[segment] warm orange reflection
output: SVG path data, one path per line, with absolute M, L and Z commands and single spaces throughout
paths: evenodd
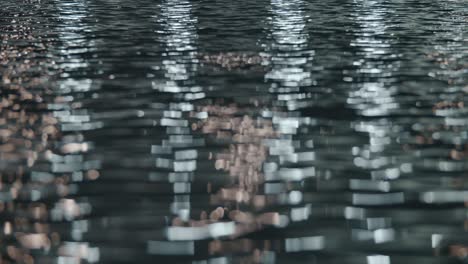
M 53 202 L 73 192 L 70 184 L 73 172 L 53 171 L 54 163 L 68 154 L 79 154 L 88 151 L 87 143 L 66 143 L 57 149 L 57 145 L 64 136 L 60 129 L 60 122 L 50 109 L 49 105 L 67 104 L 71 98 L 54 94 L 51 87 L 56 78 L 48 73 L 56 63 L 48 50 L 53 44 L 44 37 L 36 34 L 34 15 L 25 17 L 16 17 L 9 26 L 3 26 L 0 38 L 7 45 L 0 45 L 0 66 L 2 70 L 2 85 L 0 107 L 0 191 L 2 195 L 0 206 L 0 214 L 4 221 L 2 227 L 3 236 L 0 242 L 6 250 L 1 253 L 0 263 L 40 263 L 33 251 L 47 253 L 60 244 L 60 236 L 54 230 L 53 222 L 60 214 L 65 219 L 70 220 L 83 215 L 83 208 L 79 208 L 73 199 L 62 199 L 55 206 Z M 90 181 L 99 177 L 99 172 L 95 170 L 83 171 Z M 52 174 L 48 168 L 52 166 Z
M 202 64 L 220 67 L 227 70 L 257 70 L 261 70 L 266 63 L 268 59 L 263 55 L 253 54 L 238 52 L 221 52 L 223 53 L 211 54 L 203 54 L 199 56 Z
M 280 134 L 273 126 L 272 120 L 246 114 L 260 107 L 257 101 L 247 106 L 234 103 L 227 103 L 222 100 L 217 100 L 214 104 L 199 106 L 193 114 L 204 112 L 208 114 L 207 118 L 192 124 L 192 130 L 202 133 L 217 140 L 228 142 L 227 147 L 224 151 L 208 154 L 213 166 L 217 171 L 228 173 L 231 184 L 224 186 L 211 195 L 210 204 L 219 206 L 211 212 L 202 211 L 199 220 L 192 219 L 185 223 L 179 216 L 172 220 L 172 226 L 183 226 L 202 227 L 221 221 L 234 221 L 236 230 L 228 237 L 235 238 L 262 229 L 267 226 L 281 226 L 283 220 L 278 212 L 264 212 L 266 204 L 265 195 L 258 192 L 264 182 L 263 165 L 268 156 L 268 148 L 264 144 L 265 139 L 277 138 Z M 210 243 L 209 253 L 213 255 L 230 252 L 234 253 L 239 251 L 254 252 L 246 261 L 260 263 L 260 251 L 255 249 L 249 240 L 242 240 L 242 244 L 237 241 L 232 243 L 216 241 Z M 246 207 L 251 208 L 246 211 Z

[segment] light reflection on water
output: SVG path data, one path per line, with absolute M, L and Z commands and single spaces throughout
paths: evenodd
M 195 2 L 186 0 L 162 1 L 77 1 L 21 1 L 24 12 L 11 2 L 0 3 L 2 91 L 0 109 L 1 168 L 0 213 L 2 220 L 2 260 L 6 263 L 50 263 L 141 262 L 168 261 L 198 263 L 441 263 L 457 262 L 466 258 L 466 141 L 465 100 L 467 72 L 466 8 L 461 1 L 444 2 L 332 1 L 275 0 L 254 2 Z

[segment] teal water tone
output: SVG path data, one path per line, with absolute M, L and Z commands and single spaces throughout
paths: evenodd
M 198 0 L 4 0 L 0 2 L 0 98 L 0 263 L 341 263 L 391 264 L 400 263 L 468 263 L 468 256 L 468 93 L 468 5 L 466 0 L 437 1 L 421 0 L 260 0 L 256 1 Z

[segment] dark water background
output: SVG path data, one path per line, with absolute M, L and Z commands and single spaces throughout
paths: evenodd
M 2 263 L 364 263 L 373 264 L 408 263 L 461 263 L 468 261 L 468 132 L 467 83 L 468 75 L 468 5 L 466 0 L 329 0 L 258 0 L 254 1 L 200 0 L 73 0 L 0 1 L 0 70 L 2 74 L 0 112 L 0 252 Z

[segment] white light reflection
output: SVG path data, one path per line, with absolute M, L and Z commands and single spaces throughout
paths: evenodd
M 367 264 L 390 264 L 390 257 L 385 255 L 371 255 L 367 256 Z
M 163 81 L 153 81 L 153 88 L 162 92 L 174 93 L 174 97 L 186 101 L 196 100 L 205 96 L 200 87 L 195 85 L 193 78 L 197 70 L 197 19 L 193 14 L 193 8 L 191 2 L 186 0 L 165 0 L 160 5 L 161 15 L 158 19 L 158 23 L 163 25 L 162 38 L 164 49 L 162 65 L 164 76 Z M 193 104 L 186 102 L 169 104 L 169 109 L 163 112 L 163 116 L 160 120 L 160 125 L 165 127 L 169 138 L 162 140 L 161 146 L 152 146 L 152 153 L 156 155 L 156 168 L 170 170 L 167 180 L 173 184 L 174 200 L 170 207 L 172 213 L 183 221 L 188 221 L 190 217 L 191 206 L 190 204 L 191 182 L 197 167 L 198 151 L 194 147 L 204 146 L 204 140 L 200 138 L 194 138 L 191 132 L 190 123 L 187 117 L 187 113 L 194 110 Z M 169 227 L 168 234 L 168 240 L 174 240 L 174 234 L 180 234 Z M 150 179 L 157 180 L 160 174 L 150 174 Z M 189 235 L 194 230 L 186 229 L 182 234 Z M 205 116 L 198 116 L 197 119 Z
M 81 104 L 75 101 L 76 93 L 86 92 L 98 88 L 99 84 L 90 79 L 73 77 L 72 74 L 80 73 L 88 70 L 89 62 L 85 59 L 83 55 L 94 50 L 95 44 L 93 40 L 89 40 L 85 34 L 88 29 L 88 25 L 83 21 L 89 16 L 88 12 L 87 1 L 80 0 L 72 2 L 56 1 L 55 5 L 58 11 L 58 17 L 61 22 L 58 32 L 58 36 L 61 44 L 58 54 L 59 58 L 57 65 L 62 72 L 61 77 L 58 81 L 58 89 L 55 91 L 59 96 L 54 104 L 48 107 L 54 110 L 54 116 L 60 121 L 61 131 L 77 131 L 90 130 L 102 127 L 101 122 L 92 122 L 90 115 L 86 109 L 79 109 Z
M 79 0 L 74 2 L 55 1 L 58 17 L 61 22 L 58 28 L 58 37 L 60 42 L 56 64 L 61 73 L 55 92 L 57 96 L 53 104 L 48 105 L 49 109 L 53 110 L 53 116 L 57 118 L 60 129 L 64 134 L 55 153 L 50 153 L 46 156 L 52 164 L 52 172 L 59 177 L 66 176 L 73 182 L 80 182 L 86 180 L 94 180 L 99 176 L 100 160 L 86 160 L 85 155 L 95 145 L 91 142 L 86 142 L 81 131 L 99 128 L 103 125 L 98 122 L 93 122 L 91 115 L 86 109 L 79 109 L 83 106 L 77 99 L 77 94 L 99 89 L 99 83 L 87 78 L 76 77 L 87 71 L 90 65 L 84 55 L 94 50 L 95 44 L 93 40 L 89 40 L 85 33 L 89 30 L 88 25 L 85 21 L 89 16 L 88 5 L 87 1 Z M 79 202 L 72 198 L 65 198 L 58 201 L 50 211 L 50 218 L 54 221 L 66 221 L 72 223 L 71 231 L 71 240 L 82 240 L 82 234 L 88 231 L 88 220 L 77 220 L 91 213 L 92 209 L 90 204 L 86 202 Z M 62 241 L 57 253 L 59 263 L 66 263 L 72 260 L 83 260 L 91 263 L 98 262 L 100 258 L 98 247 L 89 247 L 88 243 Z M 77 186 L 69 183 L 67 194 L 77 193 Z
M 357 34 L 357 38 L 351 42 L 351 46 L 358 48 L 357 54 L 360 59 L 353 62 L 353 66 L 358 68 L 356 76 L 346 77 L 344 80 L 355 81 L 357 86 L 355 91 L 350 92 L 347 102 L 353 107 L 359 110 L 362 115 L 369 116 L 382 116 L 388 114 L 390 110 L 398 108 L 398 104 L 392 96 L 396 88 L 391 86 L 393 74 L 399 67 L 399 63 L 396 59 L 398 55 L 393 52 L 391 40 L 387 38 L 382 38 L 386 33 L 387 27 L 385 15 L 389 13 L 380 0 L 355 0 L 354 2 L 357 7 L 355 20 L 361 29 Z
M 310 212 L 310 207 L 299 207 L 303 199 L 303 193 L 299 190 L 284 193 L 285 188 L 274 181 L 288 182 L 300 182 L 307 178 L 315 176 L 315 168 L 310 166 L 297 168 L 297 164 L 312 162 L 315 158 L 314 151 L 297 152 L 296 148 L 301 148 L 301 141 L 292 139 L 298 132 L 300 127 L 311 124 L 310 118 L 301 117 L 299 112 L 293 111 L 303 106 L 303 102 L 311 96 L 305 89 L 315 83 L 311 75 L 311 63 L 314 53 L 308 46 L 309 36 L 306 29 L 307 15 L 305 11 L 305 2 L 301 0 L 292 1 L 276 0 L 271 0 L 270 4 L 269 31 L 269 43 L 265 43 L 265 57 L 269 58 L 270 71 L 265 74 L 265 81 L 270 83 L 269 92 L 277 99 L 272 102 L 273 107 L 277 106 L 290 111 L 273 111 L 269 109 L 263 112 L 263 118 L 270 118 L 278 134 L 278 138 L 264 140 L 264 145 L 268 147 L 269 155 L 264 165 L 265 190 L 275 192 L 279 203 L 294 206 L 288 216 L 283 216 L 284 226 L 290 221 L 303 221 L 308 219 Z M 308 238 L 288 239 L 286 242 L 291 244 L 291 250 L 309 250 L 305 245 L 299 245 Z M 295 244 L 297 239 L 299 244 Z
M 201 240 L 205 239 L 218 238 L 234 235 L 236 230 L 236 226 L 234 222 L 220 222 L 216 223 L 210 224 L 204 226 L 196 227 L 182 227 L 172 226 L 167 229 L 167 236 L 169 240 L 176 241 L 180 241 Z
M 276 96 L 280 106 L 285 106 L 290 110 L 298 109 L 298 102 L 310 96 L 304 91 L 300 89 L 309 86 L 313 83 L 310 71 L 310 65 L 314 52 L 308 49 L 308 41 L 309 37 L 306 28 L 307 15 L 304 11 L 305 5 L 304 1 L 299 0 L 295 1 L 272 0 L 270 4 L 271 17 L 269 19 L 271 42 L 265 45 L 265 49 L 266 57 L 270 58 L 269 63 L 271 70 L 265 74 L 265 80 L 271 83 L 269 92 Z M 297 129 L 302 125 L 311 123 L 309 118 L 303 118 L 292 112 L 264 112 L 264 117 L 272 118 L 273 123 L 280 134 L 282 138 L 266 141 L 269 148 L 270 155 L 279 156 L 281 161 L 288 162 L 294 162 L 301 157 L 305 159 L 314 159 L 313 152 L 302 155 L 294 152 L 294 150 L 297 145 L 290 137 L 297 133 Z M 269 170 L 269 174 L 273 172 Z
M 354 75 L 344 78 L 355 82 L 353 91 L 349 93 L 347 103 L 353 108 L 357 109 L 362 116 L 386 116 L 399 107 L 393 96 L 397 87 L 393 86 L 393 74 L 399 67 L 398 55 L 394 54 L 391 38 L 385 38 L 387 27 L 385 20 L 390 11 L 383 6 L 381 1 L 377 0 L 369 1 L 355 1 L 354 3 L 356 7 L 356 22 L 360 25 L 360 29 L 356 34 L 356 38 L 350 45 L 356 47 L 358 60 L 352 62 L 357 69 Z M 391 157 L 386 157 L 376 153 L 384 152 L 385 147 L 391 144 L 392 123 L 386 119 L 365 121 L 354 124 L 355 130 L 369 134 L 369 145 L 353 148 L 353 154 L 359 156 L 354 159 L 354 164 L 359 167 L 375 170 L 372 174 L 386 174 L 378 179 L 394 179 L 399 177 L 399 170 L 387 168 L 394 162 Z
M 270 92 L 276 93 L 280 93 L 276 98 L 281 101 L 287 102 L 290 109 L 295 109 L 295 101 L 307 98 L 308 94 L 300 91 L 300 87 L 308 86 L 313 83 L 310 72 L 307 68 L 310 64 L 314 52 L 308 49 L 308 35 L 306 29 L 307 16 L 303 9 L 305 5 L 303 1 L 295 1 L 271 0 L 271 11 L 272 15 L 270 19 L 271 33 L 271 37 L 272 43 L 266 45 L 265 52 L 270 59 L 271 70 L 265 75 L 265 79 L 272 82 Z
M 325 238 L 322 236 L 315 236 L 311 237 L 291 238 L 287 238 L 285 241 L 285 251 L 288 252 L 292 252 L 311 251 L 324 249 L 325 245 Z
M 192 100 L 203 98 L 204 94 L 199 86 L 195 86 L 192 79 L 197 69 L 197 49 L 196 45 L 198 37 L 196 28 L 197 20 L 192 13 L 192 6 L 190 1 L 182 0 L 175 1 L 164 1 L 161 5 L 161 18 L 157 21 L 164 25 L 163 40 L 165 47 L 165 51 L 163 54 L 162 69 L 167 80 L 162 82 L 153 82 L 153 88 L 163 92 L 178 93 L 184 92 L 183 99 Z
M 396 91 L 394 73 L 400 67 L 398 57 L 393 48 L 394 38 L 387 38 L 387 26 L 386 21 L 391 10 L 387 9 L 382 0 L 355 0 L 355 19 L 360 29 L 355 33 L 356 37 L 350 46 L 355 47 L 357 60 L 352 63 L 356 69 L 352 75 L 346 76 L 350 72 L 344 71 L 344 81 L 351 82 L 352 90 L 349 94 L 347 102 L 349 106 L 355 109 L 363 116 L 376 117 L 369 121 L 358 122 L 353 125 L 356 131 L 369 134 L 369 144 L 354 147 L 352 151 L 354 156 L 354 166 L 369 170 L 371 174 L 371 179 L 351 179 L 349 187 L 353 190 L 352 199 L 352 204 L 356 206 L 375 206 L 403 204 L 405 200 L 404 192 L 391 192 L 391 185 L 387 180 L 394 180 L 400 177 L 400 167 L 393 156 L 384 155 L 385 148 L 392 143 L 392 124 L 388 119 L 379 117 L 388 115 L 399 107 L 393 95 Z M 369 218 L 359 211 L 352 212 L 349 208 L 347 218 L 360 219 L 368 229 L 361 229 L 353 230 L 353 240 L 372 240 L 378 244 L 395 240 L 395 231 L 387 226 L 392 220 L 387 218 L 384 226 L 382 221 Z M 387 263 L 388 259 L 386 256 L 368 256 L 368 263 Z M 371 230 L 381 225 L 387 228 Z M 355 212 L 360 214 L 354 216 Z
M 57 1 L 55 4 L 58 11 L 58 17 L 61 22 L 58 34 L 61 44 L 59 51 L 60 61 L 58 62 L 58 66 L 63 72 L 60 76 L 64 78 L 59 81 L 59 89 L 58 93 L 65 94 L 75 92 L 82 92 L 89 91 L 93 86 L 93 81 L 89 79 L 83 78 L 78 79 L 70 77 L 70 72 L 75 72 L 81 69 L 86 69 L 90 64 L 80 55 L 94 50 L 94 40 L 88 40 L 84 34 L 87 29 L 87 26 L 84 21 L 88 16 L 87 2 L 83 0 L 71 2 Z
M 270 4 L 269 31 L 269 38 L 270 42 L 265 44 L 265 57 L 269 58 L 268 64 L 271 70 L 265 74 L 265 81 L 270 83 L 269 91 L 277 100 L 272 102 L 272 107 L 277 106 L 290 111 L 284 112 L 267 110 L 262 113 L 265 118 L 271 118 L 279 138 L 264 140 L 264 145 L 268 146 L 269 156 L 264 166 L 265 187 L 273 187 L 269 181 L 296 182 L 315 176 L 315 168 L 310 166 L 297 168 L 297 164 L 312 162 L 315 158 L 314 151 L 297 152 L 296 148 L 301 148 L 301 142 L 292 138 L 297 134 L 301 126 L 311 125 L 311 119 L 302 117 L 295 110 L 306 105 L 307 100 L 310 96 L 306 89 L 315 83 L 311 75 L 311 63 L 315 51 L 308 49 L 309 37 L 306 27 L 307 14 L 304 10 L 306 6 L 304 1 L 300 0 L 293 1 L 271 0 Z M 276 190 L 279 203 L 293 206 L 301 204 L 303 199 L 302 192 L 298 190 L 287 193 L 279 193 L 284 191 L 284 187 Z M 284 215 L 285 224 L 291 221 L 303 221 L 308 219 L 309 213 L 305 210 L 291 208 L 290 218 Z

